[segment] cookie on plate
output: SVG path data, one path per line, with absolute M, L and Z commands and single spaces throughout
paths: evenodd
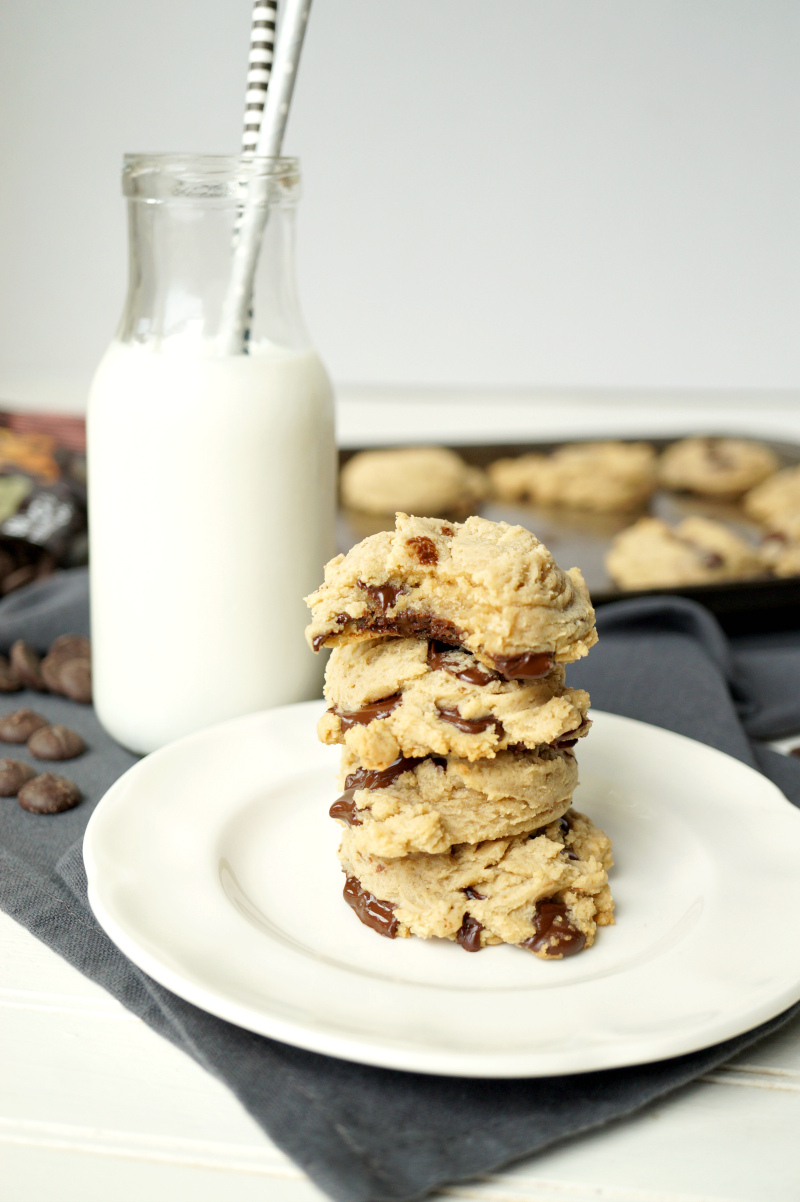
M 643 518 L 616 537 L 606 558 L 606 567 L 613 580 L 622 589 L 643 589 L 702 584 L 753 578 L 763 573 L 763 564 L 758 551 L 719 522 L 700 517 L 689 517 L 673 528 L 659 519 Z
M 507 679 L 539 679 L 549 668 L 549 661 L 571 662 L 585 655 L 597 640 L 593 608 L 580 570 L 561 571 L 544 545 L 528 529 L 475 517 L 459 523 L 397 514 L 395 531 L 375 534 L 326 564 L 324 584 L 306 599 L 313 616 L 305 635 L 314 651 L 386 634 L 439 641 L 464 648 Z
M 419 853 L 434 854 L 446 852 L 455 844 L 472 843 L 533 831 L 566 813 L 579 777 L 575 757 L 570 751 L 544 747 L 537 752 L 518 750 L 500 752 L 494 759 L 471 763 L 453 756 L 400 759 L 382 772 L 368 771 L 351 751 L 344 750 L 340 778 L 343 794 L 332 805 L 330 814 L 352 830 L 351 846 L 364 854 L 393 859 Z
M 480 469 L 468 465 L 456 452 L 440 447 L 414 447 L 409 448 L 363 451 L 353 456 L 342 468 L 340 482 L 342 500 L 345 505 L 370 514 L 393 514 L 397 511 L 419 512 L 442 517 L 467 517 L 487 492 L 486 476 Z
M 598 926 L 613 924 L 613 903 L 606 875 L 612 864 L 610 839 L 585 816 L 571 809 L 566 815 L 536 832 L 474 844 L 460 844 L 444 855 L 411 855 L 401 859 L 387 859 L 362 853 L 355 844 L 354 829 L 345 830 L 339 855 L 347 879 L 343 895 L 362 922 L 388 937 L 444 938 L 455 941 L 470 952 L 499 942 L 517 945 L 545 959 L 559 959 L 590 947 Z
M 610 441 L 565 446 L 548 455 L 532 454 L 496 461 L 488 467 L 490 481 L 496 495 L 504 500 L 527 500 L 543 505 L 606 512 L 635 509 L 647 502 L 656 487 L 656 453 L 648 443 Z
M 332 707 L 322 716 L 317 727 L 320 741 L 330 744 L 347 743 L 370 769 L 383 769 L 398 757 L 453 754 L 471 761 L 494 756 L 498 751 L 517 745 L 532 749 L 540 745 L 573 740 L 587 733 L 588 692 L 565 687 L 563 665 L 553 664 L 540 680 L 508 681 L 480 663 L 469 652 L 441 643 L 386 637 L 335 647 L 327 664 L 325 694 Z
M 776 455 L 762 443 L 748 440 L 721 438 L 695 437 L 675 442 L 665 450 L 658 464 L 659 481 L 664 487 L 675 490 L 683 490 L 712 497 L 733 499 L 748 491 L 778 470 L 780 463 Z

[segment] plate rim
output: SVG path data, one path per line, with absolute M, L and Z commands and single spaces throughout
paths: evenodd
M 325 705 L 319 699 L 242 715 L 182 737 L 135 763 L 110 786 L 92 813 L 83 838 L 83 856 L 87 877 L 89 906 L 102 929 L 132 963 L 178 997 L 225 1021 L 295 1047 L 366 1065 L 426 1074 L 468 1078 L 507 1079 L 574 1075 L 655 1062 L 710 1047 L 751 1030 L 783 1012 L 800 998 L 800 974 L 792 985 L 718 1024 L 711 1039 L 700 1030 L 687 1038 L 686 1031 L 649 1034 L 639 1050 L 630 1041 L 623 1056 L 612 1054 L 618 1043 L 608 1043 L 566 1052 L 563 1047 L 554 1052 L 555 1067 L 541 1050 L 518 1052 L 439 1050 L 428 1047 L 409 1048 L 366 1036 L 358 1038 L 313 1026 L 301 1020 L 292 1021 L 242 1003 L 182 975 L 136 938 L 104 903 L 102 873 L 94 859 L 94 842 L 115 802 L 116 795 L 127 789 L 129 781 L 157 758 L 168 758 L 184 748 L 224 734 L 226 728 L 257 727 L 266 720 L 293 711 L 307 711 L 310 715 Z M 752 775 L 778 805 L 792 812 L 800 824 L 800 809 L 792 804 L 773 781 L 755 768 L 710 745 L 641 720 L 594 709 L 591 716 L 649 730 L 680 741 L 733 764 L 746 775 Z

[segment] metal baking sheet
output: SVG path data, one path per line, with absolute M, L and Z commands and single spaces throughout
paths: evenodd
M 604 559 L 614 536 L 647 512 L 673 524 L 692 514 L 721 520 L 747 540 L 757 545 L 763 530 L 743 514 L 739 505 L 658 489 L 647 507 L 635 512 L 600 514 L 489 500 L 475 510 L 487 519 L 523 525 L 544 542 L 562 567 L 578 566 L 584 575 L 596 606 L 638 596 L 668 594 L 693 598 L 714 613 L 729 634 L 743 634 L 800 627 L 800 576 L 779 579 L 766 577 L 742 582 L 641 591 L 618 589 L 605 572 Z M 448 444 L 469 463 L 484 468 L 495 459 L 533 452 L 547 452 L 565 444 L 561 442 L 468 445 Z M 393 519 L 363 514 L 340 508 L 337 529 L 338 549 L 344 553 L 368 534 L 393 528 Z M 800 464 L 800 444 L 763 439 L 786 467 Z M 619 441 L 648 442 L 660 451 L 680 439 L 656 439 L 643 437 Z M 358 450 L 340 449 L 340 467 Z M 732 437 L 724 433 L 714 437 Z

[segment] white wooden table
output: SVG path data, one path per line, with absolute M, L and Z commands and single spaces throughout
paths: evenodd
M 295 1166 L 275 1148 L 224 1087 L 4 915 L 0 914 L 0 1202 L 298 1202 L 310 1202 L 323 1196 Z M 734 1062 L 632 1118 L 575 1140 L 485 1181 L 447 1188 L 446 1195 L 498 1202 L 793 1202 L 800 1200 L 800 1020 Z M 340 439 L 348 445 L 436 438 L 452 441 L 571 438 L 609 433 L 653 434 L 728 429 L 800 440 L 800 406 L 796 398 L 773 398 L 769 405 L 700 399 L 669 406 L 656 398 L 644 409 L 630 401 L 600 404 L 590 399 L 473 398 L 419 397 L 404 405 L 396 395 L 375 399 L 364 395 L 347 397 L 341 407 Z

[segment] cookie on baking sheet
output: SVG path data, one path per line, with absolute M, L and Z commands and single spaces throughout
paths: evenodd
M 565 816 L 528 835 L 456 846 L 450 853 L 387 859 L 363 853 L 355 843 L 356 828 L 344 831 L 339 857 L 347 877 L 344 896 L 362 922 L 383 935 L 457 940 L 468 952 L 499 943 L 516 944 L 545 959 L 562 958 L 592 946 L 597 926 L 613 924 L 613 903 L 606 874 L 613 863 L 609 838 L 584 815 L 570 809 Z
M 758 550 L 736 535 L 721 523 L 701 517 L 689 517 L 673 528 L 659 519 L 643 518 L 616 537 L 605 561 L 608 573 L 621 589 L 644 589 L 712 583 L 753 578 L 763 574 L 764 566 Z
M 791 527 L 800 522 L 800 466 L 782 469 L 749 492 L 744 499 L 743 508 L 749 516 L 775 530 L 782 530 L 789 533 Z
M 504 500 L 528 500 L 543 505 L 605 512 L 635 509 L 647 502 L 656 487 L 656 455 L 650 443 L 611 441 L 567 445 L 548 455 L 530 454 L 511 459 L 499 459 L 488 467 L 488 475 L 495 494 Z
M 314 650 L 388 634 L 434 640 L 465 648 L 508 679 L 540 678 L 551 661 L 570 662 L 584 656 L 597 640 L 593 608 L 580 570 L 561 571 L 546 547 L 527 529 L 474 516 L 459 524 L 397 513 L 395 531 L 375 534 L 326 564 L 324 584 L 306 599 L 313 616 L 305 635 Z
M 550 663 L 549 670 L 540 680 L 510 682 L 480 663 L 469 652 L 440 643 L 386 636 L 334 648 L 326 669 L 325 695 L 332 707 L 321 717 L 317 728 L 320 741 L 331 744 L 345 743 L 358 753 L 365 768 L 383 769 L 399 756 L 416 757 L 451 754 L 473 761 L 493 756 L 499 751 L 516 744 L 529 748 L 575 739 L 587 733 L 588 692 L 564 687 L 564 666 Z
M 737 498 L 779 470 L 780 462 L 774 452 L 760 442 L 739 439 L 696 437 L 675 442 L 665 450 L 658 464 L 658 480 L 664 487 L 719 498 Z
M 797 532 L 795 536 L 776 530 L 769 533 L 765 536 L 760 548 L 760 553 L 764 564 L 775 576 L 784 577 L 800 575 L 800 516 L 797 520 Z
M 443 517 L 467 517 L 486 493 L 488 484 L 481 469 L 468 465 L 456 452 L 440 447 L 412 447 L 408 448 L 364 451 L 356 454 L 341 468 L 340 483 L 342 500 L 345 505 L 372 514 L 393 514 L 399 510 L 422 513 Z
M 532 831 L 565 814 L 578 781 L 577 763 L 569 750 L 544 747 L 537 752 L 518 750 L 501 752 L 494 759 L 471 763 L 453 756 L 400 759 L 381 772 L 367 770 L 348 748 L 343 753 L 340 786 L 345 791 L 332 805 L 330 814 L 352 830 L 352 847 L 365 854 L 394 858 L 421 853 L 436 854 L 448 851 L 454 844 L 473 843 Z

